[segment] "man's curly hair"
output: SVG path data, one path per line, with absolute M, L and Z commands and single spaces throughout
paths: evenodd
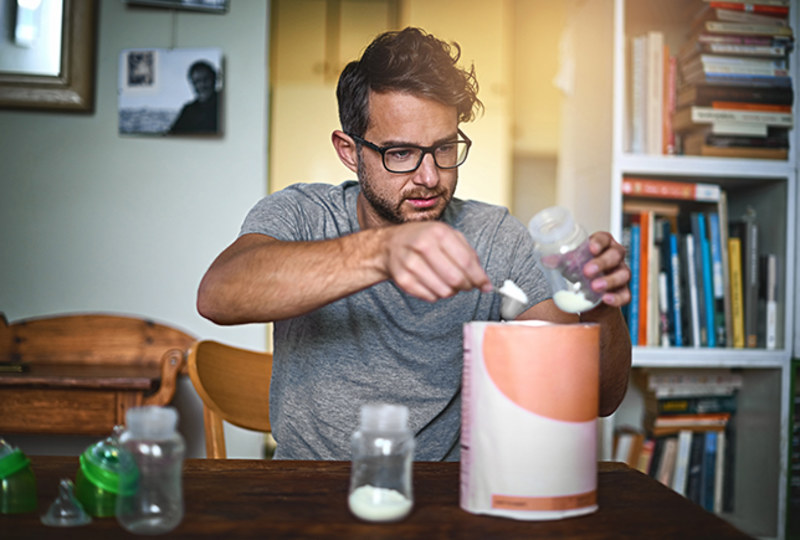
M 466 122 L 474 119 L 483 108 L 481 101 L 477 98 L 478 86 L 473 65 L 468 71 L 457 66 L 462 51 L 457 43 L 448 44 L 418 28 L 408 27 L 400 31 L 390 31 L 379 35 L 366 49 L 359 60 L 350 62 L 343 70 L 338 81 L 337 94 L 341 127 L 347 133 L 363 136 L 369 124 L 369 92 L 399 91 L 434 100 L 456 108 L 459 122 Z

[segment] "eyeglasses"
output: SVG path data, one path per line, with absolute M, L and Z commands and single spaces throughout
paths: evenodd
M 388 171 L 394 173 L 410 173 L 416 171 L 421 164 L 426 154 L 431 154 L 437 167 L 441 169 L 454 169 L 465 163 L 472 141 L 458 128 L 460 139 L 426 147 L 408 144 L 398 145 L 392 145 L 381 147 L 358 136 L 348 133 L 355 141 L 381 154 L 384 167 Z

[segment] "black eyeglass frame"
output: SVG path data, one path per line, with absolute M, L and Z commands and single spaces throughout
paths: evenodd
M 407 174 L 415 172 L 421 165 L 426 154 L 431 154 L 436 165 L 439 169 L 450 170 L 460 167 L 467 159 L 472 142 L 470 138 L 458 127 L 457 132 L 461 139 L 440 143 L 436 145 L 426 147 L 412 144 L 397 144 L 381 147 L 354 134 L 346 133 L 358 143 L 367 147 L 381 154 L 383 167 L 389 172 L 396 174 Z M 420 150 L 422 152 L 418 162 L 413 169 L 401 171 L 392 170 L 386 165 L 385 152 L 397 148 L 411 148 Z M 437 162 L 435 151 L 442 146 L 460 142 L 466 143 L 466 148 L 463 159 L 457 164 L 453 166 L 442 166 Z

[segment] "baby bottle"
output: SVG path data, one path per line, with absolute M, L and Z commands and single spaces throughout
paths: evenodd
M 380 404 L 366 404 L 360 409 L 360 428 L 352 435 L 352 467 L 348 503 L 351 512 L 360 519 L 373 522 L 386 522 L 399 520 L 407 516 L 413 506 L 412 483 L 412 466 L 414 443 L 413 435 L 408 426 L 408 407 L 400 405 Z
M 115 426 L 112 435 L 105 439 L 88 447 L 79 457 L 79 465 L 75 481 L 75 496 L 89 515 L 96 517 L 111 517 L 115 516 L 116 501 L 120 483 L 120 474 L 136 474 L 136 470 L 129 453 L 119 446 L 119 437 L 123 430 L 122 426 Z
M 130 486 L 121 481 L 116 510 L 117 521 L 127 530 L 135 534 L 158 534 L 170 531 L 180 524 L 184 513 L 182 486 L 182 471 L 185 448 L 183 438 L 176 430 L 178 415 L 173 407 L 146 406 L 129 409 L 126 413 L 126 429 L 120 437 L 120 444 L 130 452 L 138 470 L 138 476 L 126 475 L 125 479 L 130 481 Z
M 37 489 L 35 477 L 28 458 L 19 448 L 13 447 L 0 437 L 0 514 L 11 514 L 32 512 L 37 510 Z
M 557 206 L 544 209 L 535 215 L 529 223 L 529 230 L 536 244 L 536 253 L 553 291 L 553 301 L 563 311 L 571 313 L 579 313 L 588 311 L 600 303 L 602 295 L 593 291 L 590 286 L 591 280 L 583 274 L 583 266 L 595 256 L 590 252 L 588 235 L 582 227 L 575 221 L 568 210 Z

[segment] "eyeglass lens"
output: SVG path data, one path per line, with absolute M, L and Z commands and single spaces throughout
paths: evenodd
M 393 172 L 409 172 L 414 170 L 421 164 L 425 151 L 416 147 L 393 147 L 387 149 L 383 155 L 384 164 L 387 169 Z M 454 168 L 462 164 L 466 160 L 469 144 L 465 141 L 456 141 L 439 145 L 429 153 L 433 155 L 436 165 L 440 168 Z

